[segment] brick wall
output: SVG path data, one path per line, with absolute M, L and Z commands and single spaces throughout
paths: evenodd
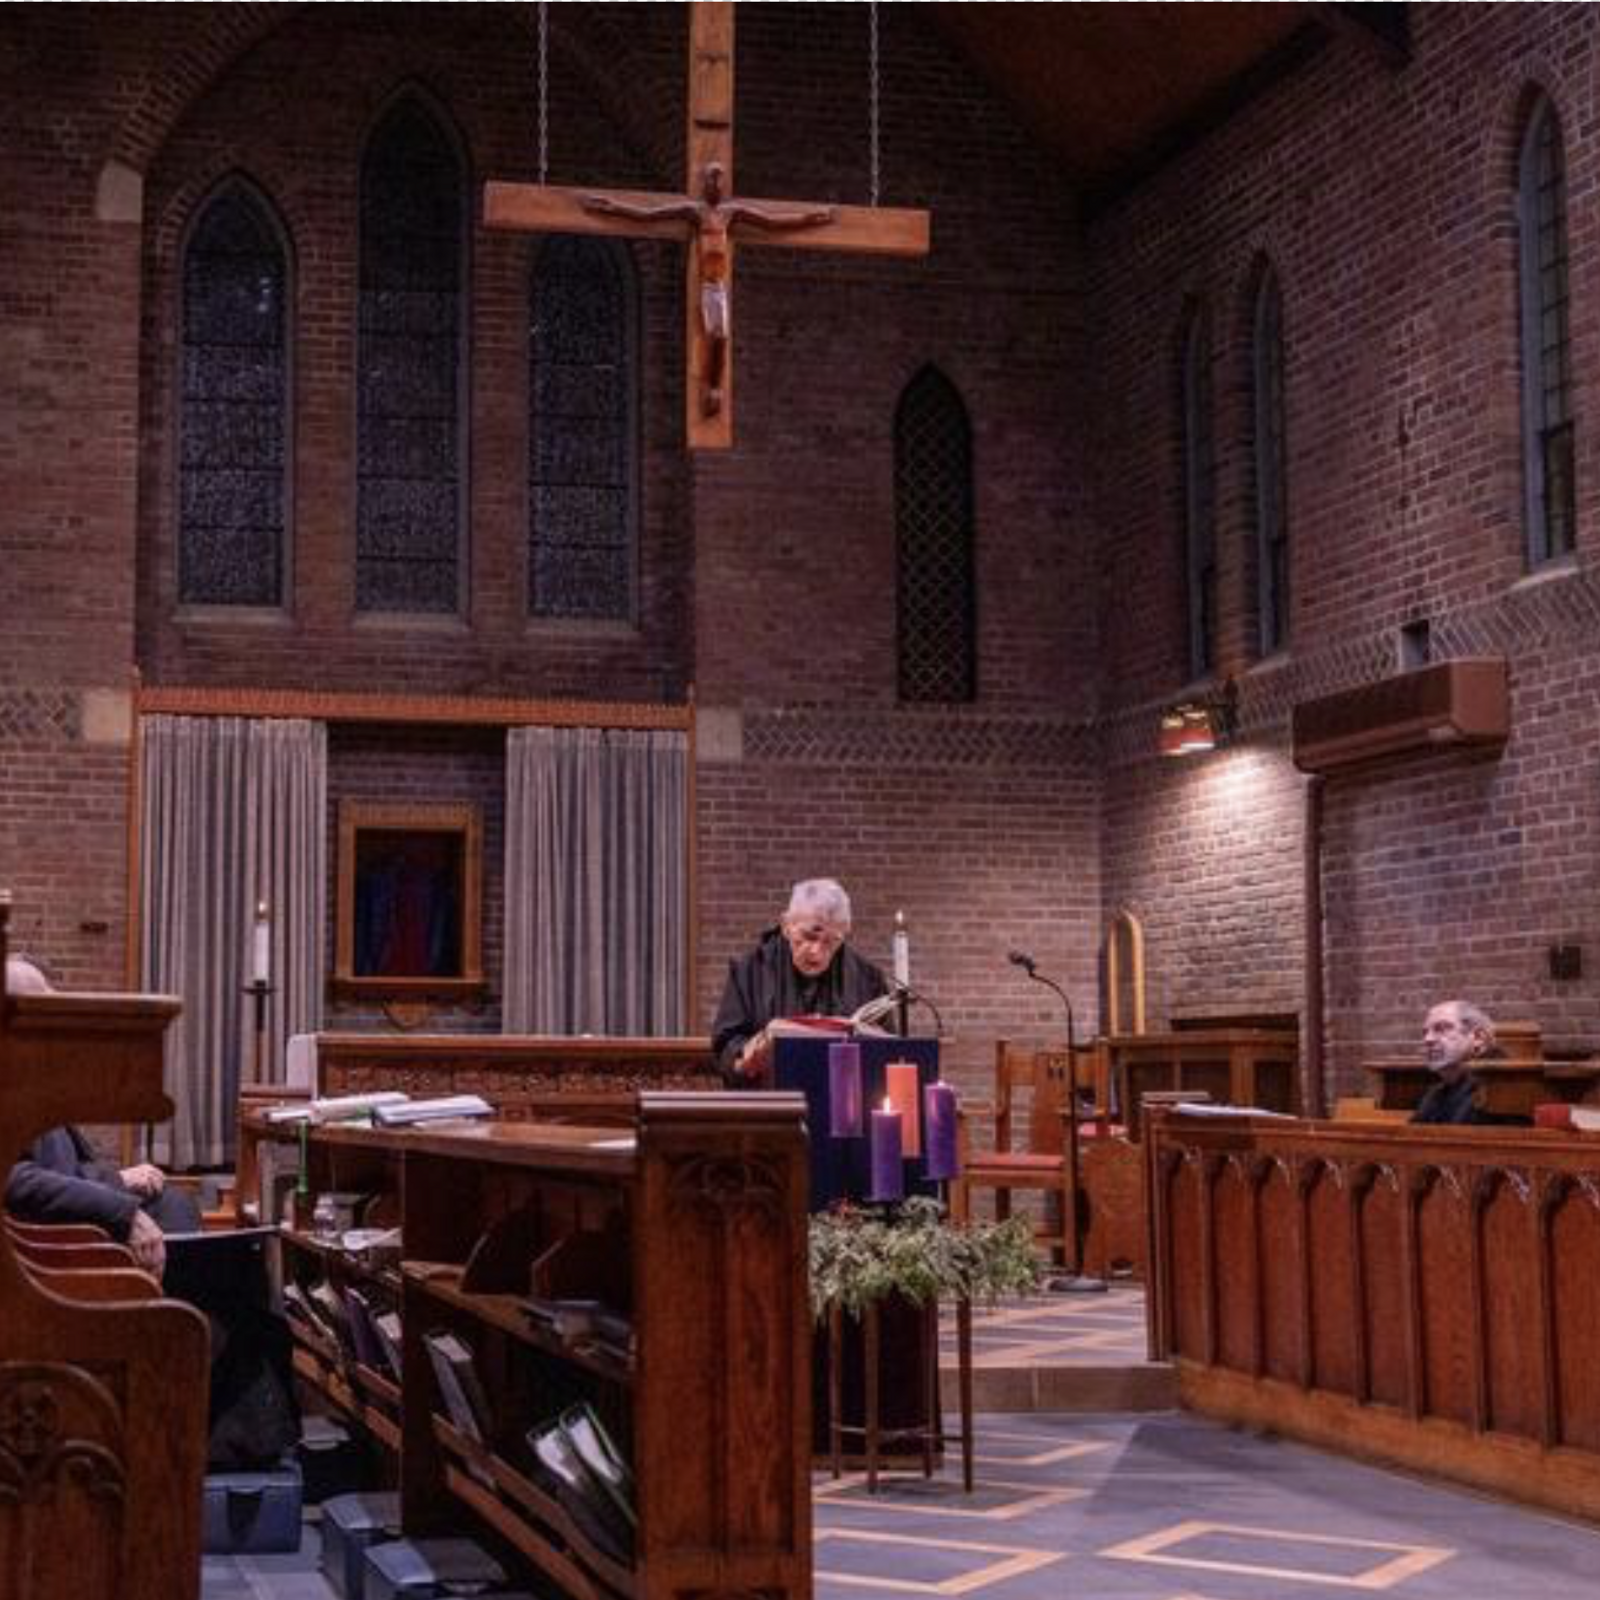
M 1462 992 L 1507 1015 L 1535 1017 L 1556 1044 L 1595 1043 L 1600 1027 L 1594 948 L 1597 779 L 1595 584 L 1585 568 L 1597 498 L 1596 435 L 1579 424 L 1579 558 L 1570 571 L 1523 578 L 1514 204 L 1518 117 L 1532 82 L 1552 93 L 1565 128 L 1571 220 L 1574 412 L 1586 416 L 1600 356 L 1594 225 L 1578 202 L 1596 174 L 1594 14 L 1585 7 L 1413 6 L 1414 59 L 1397 72 L 1352 38 L 1335 42 L 1155 179 L 1096 219 L 1090 231 L 1099 430 L 1109 744 L 1124 752 L 1181 686 L 1181 495 L 1176 407 L 1177 331 L 1184 304 L 1202 299 L 1213 318 L 1225 670 L 1242 674 L 1243 748 L 1215 762 L 1159 764 L 1152 755 L 1106 771 L 1105 906 L 1130 905 L 1161 931 L 1154 1010 L 1271 1009 L 1300 997 L 1299 781 L 1287 764 L 1285 728 L 1293 702 L 1395 670 L 1398 626 L 1429 619 L 1437 654 L 1505 653 L 1511 662 L 1515 732 L 1503 757 L 1435 756 L 1329 782 L 1325 832 L 1326 972 L 1331 1081 L 1353 1090 L 1364 1054 L 1410 1047 L 1431 1000 Z M 1255 667 L 1248 660 L 1249 303 L 1262 258 L 1277 270 L 1284 303 L 1294 604 L 1292 654 Z M 1586 977 L 1556 984 L 1545 975 L 1545 946 L 1560 938 L 1589 944 Z
M 400 83 L 420 82 L 457 125 L 474 176 L 531 174 L 533 49 L 522 7 L 420 7 L 13 8 L 0 53 L 21 91 L 0 100 L 0 488 L 0 879 L 18 890 L 20 927 L 86 983 L 121 980 L 126 746 L 84 736 L 86 696 L 125 690 L 134 664 L 153 682 L 677 699 L 693 686 L 708 729 L 699 781 L 698 996 L 708 1016 L 726 959 L 772 918 L 792 877 L 833 870 L 855 891 L 863 947 L 881 955 L 897 905 L 911 916 L 917 970 L 943 1008 L 960 1072 L 975 1073 L 997 1032 L 1054 1033 L 1053 1003 L 1003 964 L 1006 947 L 1028 943 L 1091 1019 L 1100 919 L 1127 905 L 1148 930 L 1153 1017 L 1301 1005 L 1301 784 L 1285 753 L 1294 701 L 1391 671 L 1399 625 L 1429 619 L 1438 653 L 1508 655 L 1517 729 L 1502 759 L 1436 757 L 1329 783 L 1326 812 L 1327 985 L 1332 1066 L 1348 1085 L 1364 1052 L 1408 1040 L 1429 997 L 1461 988 L 1571 1044 L 1600 1038 L 1600 948 L 1595 947 L 1597 583 L 1584 567 L 1600 478 L 1589 393 L 1600 352 L 1593 222 L 1576 202 L 1570 221 L 1580 558 L 1549 578 L 1522 579 L 1513 192 L 1518 115 L 1532 81 L 1556 97 L 1575 202 L 1590 189 L 1600 153 L 1589 7 L 1414 6 L 1415 54 L 1397 71 L 1353 38 L 1337 38 L 1150 180 L 1085 222 L 1050 160 L 914 7 L 884 7 L 884 200 L 933 208 L 935 256 L 921 265 L 743 250 L 737 275 L 738 448 L 724 455 L 682 455 L 680 253 L 638 249 L 644 336 L 642 607 L 637 631 L 529 626 L 523 618 L 526 240 L 473 232 L 471 602 L 460 624 L 418 628 L 351 617 L 353 193 L 361 132 Z M 183 228 L 211 184 L 243 169 L 272 196 L 296 243 L 296 528 L 292 611 L 260 623 L 174 614 L 171 496 L 175 265 Z M 959 388 L 974 425 L 980 698 L 970 708 L 902 708 L 895 703 L 892 413 L 903 384 L 931 361 Z M 749 194 L 863 199 L 867 84 L 864 7 L 762 6 L 740 11 L 738 187 Z M 554 7 L 552 177 L 656 186 L 681 182 L 682 8 Z M 1213 335 L 1224 668 L 1240 676 L 1243 743 L 1211 762 L 1156 762 L 1155 714 L 1182 687 L 1181 494 L 1176 408 L 1179 319 L 1193 301 L 1208 305 Z M 1294 598 L 1292 650 L 1268 664 L 1249 661 L 1248 309 L 1263 258 L 1276 269 L 1285 305 Z M 483 748 L 408 739 L 339 749 L 337 783 L 498 793 Z M 1591 946 L 1583 979 L 1544 977 L 1544 948 L 1556 939 Z

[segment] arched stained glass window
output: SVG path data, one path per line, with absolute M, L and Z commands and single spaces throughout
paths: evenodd
M 902 701 L 951 702 L 972 700 L 976 693 L 976 630 L 972 440 L 968 413 L 956 388 L 942 373 L 930 366 L 917 373 L 901 395 L 895 419 L 895 481 L 899 697 Z
M 1204 313 L 1197 308 L 1190 313 L 1183 342 L 1182 372 L 1185 560 L 1187 627 L 1187 669 L 1190 679 L 1205 677 L 1214 670 L 1217 656 L 1218 580 L 1215 528 L 1215 482 L 1209 333 Z
M 1535 566 L 1571 552 L 1575 538 L 1574 439 L 1570 350 L 1565 165 L 1561 128 L 1551 101 L 1540 95 L 1531 109 L 1521 145 L 1518 194 L 1525 511 L 1528 563 Z
M 532 615 L 549 618 L 631 620 L 634 614 L 637 508 L 635 443 L 637 427 L 636 287 L 630 252 L 620 242 L 559 234 L 546 239 L 534 254 L 529 287 L 529 608 Z
M 1287 442 L 1281 295 L 1275 273 L 1264 271 L 1255 298 L 1252 334 L 1252 377 L 1257 648 L 1263 657 L 1282 649 L 1288 643 L 1290 587 L 1289 538 L 1287 518 L 1286 453 Z
M 282 606 L 288 525 L 289 267 L 285 237 L 264 201 L 248 184 L 235 179 L 206 201 L 189 232 L 182 260 L 182 346 L 179 405 L 178 528 L 178 595 L 181 605 Z
M 462 608 L 461 550 L 466 488 L 464 471 L 465 173 L 453 142 L 422 100 L 408 94 L 390 107 L 370 137 L 361 167 L 357 375 L 356 609 L 369 612 L 453 612 Z

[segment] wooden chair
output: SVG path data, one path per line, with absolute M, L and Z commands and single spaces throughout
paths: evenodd
M 1035 1191 L 1055 1198 L 1045 1206 L 1035 1232 L 1036 1242 L 1048 1248 L 1057 1262 L 1070 1261 L 1069 1236 L 1078 1214 L 1074 1198 L 1078 1177 L 1068 1119 L 1072 1114 L 1068 1091 L 1068 1052 L 1063 1049 L 1036 1049 L 1001 1040 L 996 1043 L 994 1103 L 968 1102 L 963 1105 L 960 1127 L 961 1176 L 951 1183 L 951 1213 L 958 1224 L 970 1220 L 972 1191 L 977 1188 L 993 1189 L 996 1218 L 1010 1217 L 1012 1191 Z M 994 1120 L 994 1147 L 988 1151 L 971 1149 L 970 1118 L 991 1112 Z M 1080 1049 L 1076 1062 L 1078 1083 L 1093 1082 L 1094 1052 Z M 1013 1149 L 1014 1134 L 1026 1125 L 1026 1141 L 1023 1149 Z

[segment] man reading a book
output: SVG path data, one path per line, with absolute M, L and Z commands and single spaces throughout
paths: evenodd
M 159 1277 L 165 1265 L 164 1233 L 196 1231 L 202 1225 L 198 1208 L 188 1192 L 166 1188 L 164 1175 L 155 1165 L 141 1164 L 123 1170 L 101 1157 L 82 1130 L 67 1124 L 40 1135 L 11 1169 L 5 1192 L 5 1208 L 19 1220 L 49 1223 L 88 1223 L 97 1225 L 128 1246 L 140 1266 Z M 5 959 L 5 988 L 10 994 L 49 994 L 53 987 L 37 962 L 18 954 Z
M 801 1016 L 843 1017 L 890 990 L 885 974 L 847 945 L 852 920 L 850 898 L 839 883 L 831 879 L 813 879 L 794 884 L 788 908 L 777 925 L 763 932 L 754 950 L 730 963 L 726 987 L 713 1024 L 713 1046 L 722 1076 L 732 1087 L 759 1082 L 770 1070 L 771 1038 L 768 1028 L 775 1020 Z

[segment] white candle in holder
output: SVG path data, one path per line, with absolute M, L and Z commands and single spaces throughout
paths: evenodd
M 265 986 L 270 980 L 270 943 L 271 929 L 266 901 L 262 901 L 257 904 L 252 943 L 252 982 Z
M 892 956 L 893 974 L 895 981 L 904 986 L 910 986 L 909 939 L 903 911 L 897 911 L 895 915 L 895 928 L 892 941 Z

